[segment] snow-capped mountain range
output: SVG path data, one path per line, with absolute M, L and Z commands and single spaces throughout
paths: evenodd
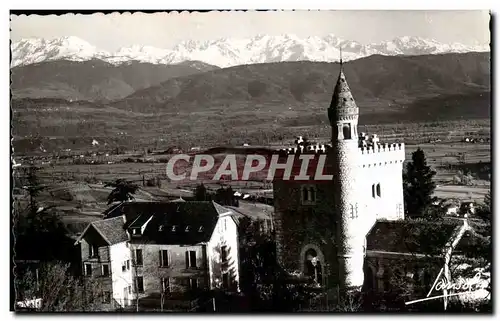
M 267 35 L 258 35 L 252 38 L 242 39 L 233 39 L 223 38 L 210 41 L 196 41 L 190 40 L 184 41 L 169 49 L 162 49 L 149 46 L 134 45 L 129 47 L 121 48 L 115 52 L 104 51 L 79 38 L 72 36 L 48 40 L 42 39 L 24 39 L 11 43 L 12 59 L 11 66 L 27 65 L 45 61 L 58 60 L 85 61 L 93 59 L 100 59 L 116 65 L 133 61 L 145 62 L 155 64 L 174 64 L 189 60 L 194 61 L 200 61 L 221 67 L 249 64 L 288 61 L 325 61 L 329 62 L 338 61 L 341 47 L 343 60 L 348 61 L 376 54 L 387 55 L 412 55 L 472 52 L 486 52 L 490 51 L 489 45 L 467 46 L 459 43 L 449 44 L 440 43 L 434 40 L 408 36 L 396 38 L 392 40 L 364 45 L 354 41 L 345 40 L 333 35 L 322 37 L 314 36 L 303 38 L 292 35 L 271 36 Z

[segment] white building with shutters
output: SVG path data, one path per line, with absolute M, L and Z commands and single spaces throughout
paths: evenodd
M 239 266 L 237 222 L 232 211 L 214 202 L 173 202 L 169 203 L 149 202 L 125 202 L 109 210 L 105 215 L 105 219 L 91 223 L 79 238 L 77 242 L 81 244 L 83 272 L 86 279 L 97 281 L 101 284 L 99 291 L 104 291 L 103 304 L 110 308 L 135 306 L 137 297 L 141 303 L 162 300 L 166 305 L 168 301 L 191 302 L 204 291 L 217 288 L 229 291 L 239 291 Z

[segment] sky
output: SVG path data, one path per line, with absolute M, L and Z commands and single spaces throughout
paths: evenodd
M 140 13 L 76 15 L 72 14 L 40 16 L 11 16 L 11 39 L 15 41 L 25 38 L 41 38 L 50 39 L 65 36 L 75 36 L 84 40 L 102 50 L 113 51 L 136 44 L 168 49 L 185 40 L 212 40 L 220 38 L 245 38 L 263 34 L 271 35 L 294 34 L 300 37 L 333 35 L 365 44 L 390 40 L 402 36 L 415 36 L 434 39 L 444 43 L 452 43 L 456 42 L 468 45 L 488 44 L 490 39 L 489 24 L 489 11 L 413 11 L 320 11 L 252 12 L 160 13 L 148 14 Z

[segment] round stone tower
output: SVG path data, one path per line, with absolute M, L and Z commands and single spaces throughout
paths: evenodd
M 365 238 L 362 221 L 360 195 L 358 188 L 359 175 L 358 170 L 359 158 L 357 126 L 358 122 L 359 110 L 354 100 L 344 74 L 341 59 L 340 64 L 340 73 L 334 91 L 328 114 L 332 130 L 332 148 L 328 157 L 333 176 L 333 184 L 336 230 L 335 241 L 338 260 L 338 278 L 340 289 L 355 290 L 361 288 L 364 280 L 363 267 L 365 251 Z

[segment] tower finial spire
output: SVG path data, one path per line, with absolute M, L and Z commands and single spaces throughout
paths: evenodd
M 342 68 L 343 61 L 342 58 L 342 48 L 340 45 L 340 67 Z

